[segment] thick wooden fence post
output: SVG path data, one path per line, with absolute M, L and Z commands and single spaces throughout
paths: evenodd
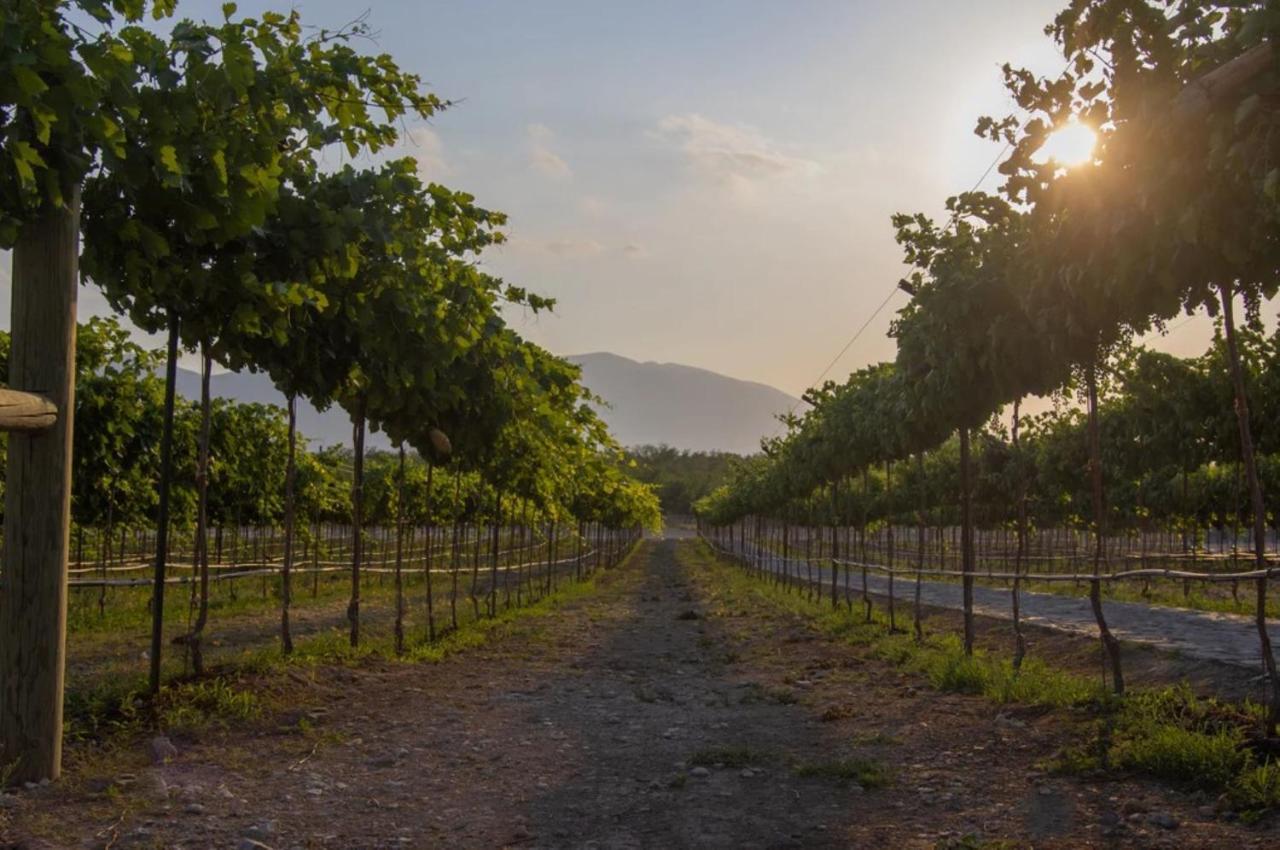
M 56 409 L 56 419 L 41 430 L 14 429 L 9 438 L 2 569 L 0 583 L 0 764 L 13 767 L 12 778 L 23 782 L 57 778 L 61 771 L 61 756 L 69 534 L 80 197 L 78 187 L 68 193 L 68 203 L 61 209 L 50 208 L 24 228 L 14 249 L 12 264 L 10 383 L 12 388 L 41 394 Z

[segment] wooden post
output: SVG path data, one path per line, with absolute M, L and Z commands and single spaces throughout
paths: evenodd
M 288 655 L 294 650 L 290 627 L 290 609 L 292 593 L 292 580 L 291 573 L 293 564 L 296 504 L 296 457 L 297 429 L 296 425 L 297 393 L 290 392 L 287 399 L 288 441 L 285 486 L 285 524 L 281 573 L 281 638 L 283 654 Z
M 403 548 L 405 523 L 404 516 L 404 490 L 406 455 L 402 441 L 398 447 L 398 464 L 396 478 L 395 552 L 394 578 L 396 599 L 396 612 L 394 628 L 394 641 L 396 655 L 403 655 L 405 647 L 403 625 L 405 609 L 402 572 L 404 560 Z M 290 463 L 293 460 L 291 445 Z
M 165 580 L 168 553 L 170 497 L 172 481 L 172 454 L 179 320 L 175 314 L 169 317 L 164 405 L 164 420 L 161 434 L 159 491 L 158 496 L 153 585 L 151 605 L 152 620 L 149 681 L 149 693 L 158 695 L 161 685 Z
M 1118 695 L 1124 694 L 1124 683 L 1121 665 L 1121 651 L 1119 642 L 1111 632 L 1105 619 L 1101 601 L 1100 576 L 1105 552 L 1106 516 L 1105 512 L 1098 403 L 1096 363 L 1090 362 L 1086 368 L 1089 463 L 1095 531 L 1095 544 L 1089 597 L 1105 656 L 1110 665 L 1114 692 Z
M 353 416 L 353 474 L 351 494 L 353 531 L 351 561 L 351 596 L 347 612 L 350 625 L 350 646 L 357 647 L 359 643 L 360 571 L 362 562 L 363 548 L 362 532 L 363 516 L 364 451 L 366 431 L 366 401 L 363 393 L 357 401 L 357 408 Z
M 1265 505 L 1256 459 L 1249 411 L 1247 390 L 1236 338 L 1233 301 L 1233 288 L 1228 284 L 1221 284 L 1220 291 L 1225 336 L 1228 346 L 1228 359 L 1235 397 L 1234 402 L 1243 461 L 1247 471 L 1254 531 L 1255 567 L 1260 573 L 1267 568 L 1266 553 Z M 1257 578 L 1255 585 L 1255 620 L 1259 636 L 1263 668 L 1271 690 L 1265 730 L 1268 737 L 1275 737 L 1280 720 L 1280 679 L 1267 626 L 1267 577 L 1264 573 Z
M 80 194 L 78 186 L 70 191 L 64 208 L 48 208 L 21 232 L 12 257 L 10 384 L 17 389 L 39 392 L 60 414 L 41 431 L 15 430 L 9 438 L 0 603 L 0 764 L 13 767 L 12 779 L 25 782 L 59 778 L 61 758 L 70 507 L 70 482 L 73 423 Z M 35 417 L 43 422 L 51 411 Z
M 972 520 L 972 498 L 970 486 L 970 434 L 967 426 L 960 428 L 959 441 L 961 528 L 961 542 L 962 588 L 964 633 L 963 642 L 965 655 L 972 655 L 975 635 L 973 612 L 973 586 L 974 556 Z

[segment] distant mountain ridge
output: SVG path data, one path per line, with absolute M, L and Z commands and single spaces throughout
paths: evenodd
M 758 451 L 760 440 L 778 429 L 776 416 L 787 412 L 800 403 L 790 395 L 764 384 L 731 378 L 708 370 L 672 363 L 640 362 L 605 351 L 566 357 L 582 368 L 584 385 L 608 403 L 598 411 L 622 446 L 665 444 L 679 449 L 749 454 Z M 321 413 L 303 399 L 298 402 L 298 428 L 313 446 L 350 445 L 352 427 L 348 415 L 337 405 Z M 211 393 L 215 397 L 284 406 L 285 400 L 263 373 L 219 373 L 211 376 Z M 178 369 L 177 391 L 183 398 L 199 399 L 199 375 L 192 370 Z M 367 443 L 370 447 L 389 448 L 389 442 L 383 434 L 369 434 Z
M 704 451 L 726 451 L 741 454 L 758 453 L 761 440 L 778 431 L 777 415 L 785 414 L 802 403 L 794 397 L 766 384 L 732 378 L 709 370 L 673 363 L 641 362 L 607 352 L 596 352 L 566 357 L 583 369 L 582 383 L 609 404 L 600 413 L 619 442 L 625 446 L 665 444 L 680 449 Z
M 336 404 L 322 413 L 304 399 L 299 399 L 297 406 L 298 431 L 306 437 L 313 449 L 337 444 L 350 445 L 352 438 L 352 424 L 346 412 Z M 227 398 L 243 403 L 261 403 L 284 407 L 287 401 L 264 373 L 240 372 L 225 372 L 211 375 L 210 391 L 213 398 Z M 200 396 L 200 374 L 180 367 L 177 374 L 176 390 L 179 395 L 190 400 L 198 400 Z M 367 435 L 366 444 L 368 448 L 390 448 L 390 443 L 384 434 L 371 432 Z

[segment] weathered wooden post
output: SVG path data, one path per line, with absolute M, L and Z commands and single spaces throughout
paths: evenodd
M 13 251 L 12 266 L 10 384 L 13 389 L 0 393 L 0 429 L 10 432 L 5 500 L 4 544 L 0 570 L 0 764 L 13 767 L 12 778 L 25 782 L 59 777 L 61 758 L 70 508 L 80 197 L 78 188 L 71 191 L 63 208 L 48 205 L 39 217 L 25 225 Z

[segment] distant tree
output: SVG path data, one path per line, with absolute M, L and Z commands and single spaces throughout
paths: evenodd
M 664 515 L 692 515 L 694 503 L 728 481 L 730 468 L 738 456 L 727 452 L 682 450 L 665 445 L 645 445 L 628 449 L 626 456 L 630 474 L 638 480 L 655 486 Z

